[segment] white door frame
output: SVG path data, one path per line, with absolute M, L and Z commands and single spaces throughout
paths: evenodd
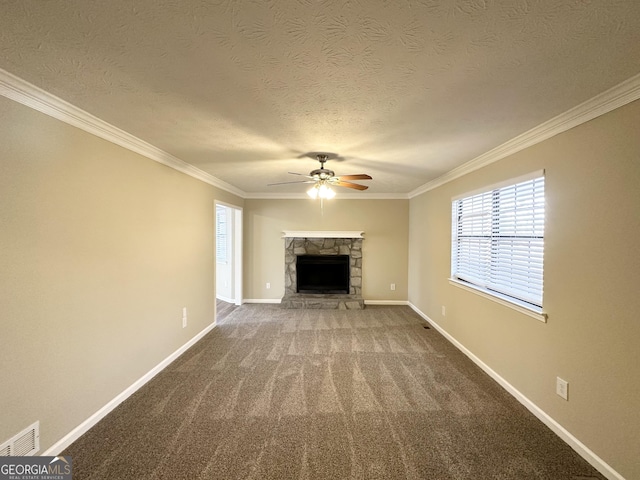
M 243 289 L 243 277 L 242 273 L 243 269 L 243 210 L 240 208 L 232 207 L 234 212 L 233 233 L 233 245 L 234 285 L 234 289 L 235 305 L 242 305 L 243 297 L 242 293 Z

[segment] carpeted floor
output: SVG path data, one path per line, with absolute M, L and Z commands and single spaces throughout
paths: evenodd
M 232 303 L 227 302 L 217 299 L 216 302 L 216 318 L 219 323 L 226 320 L 226 319 L 238 306 Z
M 369 307 L 362 311 L 285 310 L 276 305 L 244 305 L 231 312 L 219 326 L 62 453 L 73 457 L 74 480 L 91 479 L 458 479 L 570 480 L 604 478 L 436 331 L 424 328 L 425 324 L 409 307 Z

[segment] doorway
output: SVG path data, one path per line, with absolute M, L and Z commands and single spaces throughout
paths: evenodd
M 216 299 L 236 305 L 242 305 L 242 208 L 216 201 L 215 206 L 215 247 L 216 261 Z

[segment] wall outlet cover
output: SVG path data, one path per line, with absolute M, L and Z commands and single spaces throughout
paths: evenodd
M 561 397 L 566 400 L 568 400 L 568 382 L 559 377 L 557 377 L 556 386 L 556 393 Z

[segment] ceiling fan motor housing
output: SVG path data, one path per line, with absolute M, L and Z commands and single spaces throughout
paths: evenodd
M 309 175 L 315 179 L 316 178 L 321 180 L 325 180 L 335 176 L 335 173 L 331 170 L 330 170 L 322 168 L 311 171 Z
M 328 159 L 328 154 L 317 154 L 316 156 L 317 160 L 321 163 L 321 168 L 311 171 L 309 175 L 315 179 L 323 180 L 327 180 L 335 176 L 335 173 L 331 170 L 323 168 L 325 163 Z

